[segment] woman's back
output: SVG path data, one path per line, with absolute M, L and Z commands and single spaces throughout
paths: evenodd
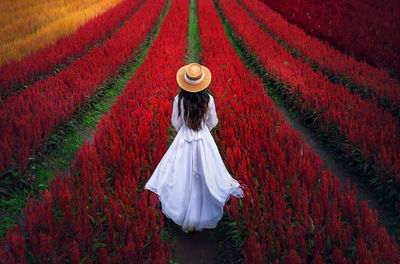
M 236 198 L 243 197 L 243 191 L 239 183 L 230 175 L 225 166 L 216 144 L 209 130 L 216 126 L 218 121 L 213 97 L 204 91 L 208 86 L 211 80 L 211 74 L 206 67 L 194 63 L 183 67 L 177 72 L 177 82 L 182 89 L 179 94 L 174 98 L 171 122 L 173 126 L 178 132 L 170 146 L 146 184 L 144 188 L 157 194 L 162 205 L 162 212 L 176 223 L 181 226 L 183 231 L 198 230 L 205 228 L 215 228 L 218 222 L 222 218 L 224 205 L 233 194 Z
M 179 99 L 179 95 L 176 95 L 174 99 L 172 116 L 171 118 L 171 122 L 174 128 L 179 132 L 180 129 L 184 124 L 187 128 L 187 126 L 184 120 L 185 109 L 184 108 L 184 102 L 185 98 L 182 98 L 180 107 L 181 111 L 180 116 L 179 113 L 178 105 Z M 203 121 L 201 130 L 205 129 L 205 124 L 210 132 L 217 124 L 218 122 L 215 106 L 214 98 L 209 94 L 208 110 L 206 114 L 205 123 Z

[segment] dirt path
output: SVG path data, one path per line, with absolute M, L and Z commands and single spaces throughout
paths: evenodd
M 277 105 L 279 111 L 284 114 L 288 122 L 293 128 L 297 129 L 305 140 L 321 157 L 325 165 L 331 169 L 333 175 L 337 175 L 339 177 L 342 189 L 344 190 L 347 178 L 351 184 L 356 184 L 357 190 L 357 195 L 358 199 L 366 200 L 371 208 L 377 208 L 379 225 L 384 225 L 390 234 L 391 232 L 389 223 L 393 221 L 395 217 L 392 212 L 379 206 L 378 197 L 375 192 L 371 187 L 365 185 L 358 176 L 349 172 L 345 168 L 345 164 L 337 159 L 334 154 L 330 153 L 326 147 L 314 137 L 312 131 L 302 122 L 292 117 L 284 107 Z M 175 239 L 175 245 L 171 253 L 172 261 L 183 264 L 218 263 L 222 263 L 222 259 L 219 247 L 225 245 L 220 243 L 221 237 L 218 237 L 218 230 L 205 230 L 202 232 L 195 232 L 187 234 L 175 227 L 172 232 Z M 185 63 L 197 62 L 196 41 L 193 31 L 198 31 L 189 29 L 187 58 Z M 196 11 L 193 7 L 195 0 L 191 0 L 189 15 L 192 19 L 197 17 Z M 235 261 L 232 258 L 229 262 Z
M 358 175 L 348 172 L 345 168 L 345 164 L 337 159 L 326 147 L 313 136 L 313 132 L 303 122 L 291 117 L 287 109 L 281 106 L 277 105 L 279 111 L 284 114 L 289 124 L 294 128 L 299 131 L 301 135 L 305 140 L 306 143 L 309 144 L 322 159 L 326 165 L 331 169 L 332 175 L 336 175 L 339 177 L 342 190 L 344 190 L 347 178 L 349 179 L 351 184 L 355 184 L 357 189 L 357 196 L 358 200 L 366 200 L 371 208 L 376 208 L 378 212 L 378 221 L 380 226 L 384 225 L 389 233 L 393 233 L 390 227 L 390 223 L 394 221 L 395 217 L 394 212 L 380 206 L 379 202 L 379 198 L 373 188 L 363 183 Z
M 175 239 L 175 245 L 171 253 L 172 260 L 177 263 L 182 264 L 197 264 L 208 263 L 206 264 L 220 263 L 218 257 L 218 246 L 217 231 L 214 229 L 206 229 L 200 232 L 184 233 L 181 229 L 176 226 L 173 230 L 173 235 Z M 198 38 L 197 15 L 197 10 L 195 7 L 195 0 L 190 0 L 188 35 L 188 46 L 186 54 L 186 63 L 198 62 Z
M 384 225 L 389 233 L 395 234 L 390 224 L 396 222 L 396 216 L 394 211 L 389 209 L 379 202 L 379 197 L 373 187 L 365 183 L 359 174 L 346 170 L 346 164 L 338 159 L 335 155 L 330 152 L 327 147 L 323 144 L 313 135 L 313 131 L 306 126 L 302 121 L 291 117 L 287 109 L 277 104 L 279 111 L 285 114 L 287 120 L 291 126 L 299 131 L 305 140 L 320 156 L 323 160 L 325 165 L 331 169 L 333 175 L 335 174 L 339 177 L 342 189 L 343 190 L 345 188 L 346 180 L 349 179 L 351 184 L 355 184 L 357 189 L 357 199 L 366 200 L 372 209 L 376 208 L 378 212 L 378 221 L 380 226 Z M 268 30 L 264 25 L 256 21 L 259 26 L 272 37 L 278 41 L 278 43 L 286 47 L 286 45 L 280 41 L 272 34 Z M 254 19 L 253 15 L 249 11 L 246 7 L 239 3 L 242 8 Z M 296 56 L 292 53 L 293 56 Z
M 175 246 L 171 252 L 173 261 L 182 264 L 186 264 L 221 263 L 218 260 L 218 241 L 216 240 L 215 231 L 211 229 L 206 229 L 201 232 L 195 232 L 186 234 L 182 231 L 177 231 L 175 239 Z
M 325 145 L 319 141 L 317 137 L 313 135 L 313 130 L 307 127 L 300 119 L 292 117 L 288 108 L 281 106 L 280 103 L 275 101 L 275 104 L 280 112 L 284 114 L 289 124 L 294 128 L 299 131 L 301 135 L 305 140 L 323 160 L 325 166 L 330 168 L 333 175 L 337 175 L 340 181 L 340 183 L 343 191 L 348 178 L 351 184 L 355 184 L 357 189 L 357 200 L 366 200 L 369 206 L 372 210 L 377 209 L 378 215 L 378 224 L 385 227 L 389 234 L 390 235 L 395 235 L 396 216 L 394 210 L 391 210 L 379 202 L 379 197 L 373 187 L 365 183 L 365 180 L 359 175 L 346 168 L 346 164 L 329 151 Z M 240 46 L 223 19 L 223 23 L 226 28 L 226 32 L 243 63 L 249 66 L 254 73 L 265 74 L 255 67 L 252 55 L 247 55 L 247 51 L 240 47 Z

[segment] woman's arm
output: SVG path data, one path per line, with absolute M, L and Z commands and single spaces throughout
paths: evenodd
M 209 111 L 209 115 L 207 121 L 206 119 L 206 123 L 210 131 L 217 125 L 218 121 L 217 115 L 216 112 L 214 100 L 212 96 L 210 94 Z
M 172 115 L 171 120 L 172 125 L 175 129 L 178 133 L 183 124 L 182 120 L 178 115 L 178 97 L 177 95 L 174 99 Z M 181 115 L 182 113 L 183 112 L 181 108 Z

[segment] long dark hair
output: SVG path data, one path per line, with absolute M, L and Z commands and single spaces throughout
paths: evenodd
M 186 90 L 181 89 L 179 94 L 178 107 L 178 116 L 182 115 L 181 114 L 181 109 L 180 107 L 182 98 L 184 98 L 183 102 L 184 110 L 184 119 L 187 127 L 195 131 L 199 131 L 201 128 L 201 121 L 205 121 L 208 108 L 208 104 L 210 99 L 208 94 L 205 89 L 199 92 L 194 93 L 185 91 Z

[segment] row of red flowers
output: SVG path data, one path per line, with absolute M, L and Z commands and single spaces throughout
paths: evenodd
M 225 34 L 223 26 L 211 0 L 198 2 L 199 35 L 203 64 L 208 66 L 213 75 L 211 90 L 213 91 L 219 120 L 219 135 L 216 139 L 229 171 L 241 182 L 245 185 L 246 194 L 243 200 L 243 206 L 239 206 L 238 199 L 232 199 L 228 212 L 231 218 L 235 220 L 244 239 L 244 256 L 246 263 L 379 263 L 398 263 L 400 259 L 400 250 L 393 237 L 388 236 L 384 227 L 379 227 L 377 223 L 377 211 L 373 214 L 366 201 L 357 201 L 356 187 L 348 184 L 342 192 L 338 177 L 332 177 L 330 170 L 323 171 L 323 161 L 302 139 L 299 132 L 290 127 L 285 118 L 281 115 L 264 89 L 260 78 L 252 75 L 242 63 Z
M 294 94 L 294 107 L 299 109 L 304 113 L 315 113 L 318 117 L 318 121 L 320 128 L 332 137 L 344 143 L 349 143 L 347 151 L 349 155 L 354 155 L 354 149 L 359 148 L 362 156 L 366 161 L 375 164 L 378 176 L 384 181 L 391 181 L 400 182 L 400 151 L 399 125 L 398 120 L 387 111 L 380 108 L 371 100 L 364 98 L 358 94 L 352 94 L 348 88 L 339 83 L 334 84 L 320 72 L 314 72 L 310 65 L 300 59 L 294 57 L 265 32 L 259 26 L 235 1 L 220 1 L 221 7 L 233 30 L 244 42 L 252 53 L 259 58 L 260 62 L 266 70 L 271 73 L 271 76 L 284 84 L 287 94 Z
M 172 2 L 158 34 L 144 62 L 129 82 L 122 95 L 118 97 L 109 114 L 103 116 L 98 125 L 94 135 L 93 143 L 87 142 L 76 154 L 76 159 L 71 170 L 71 178 L 57 176 L 54 182 L 40 199 L 30 199 L 25 209 L 25 220 L 27 237 L 23 237 L 18 227 L 9 231 L 0 251 L 0 262 L 5 259 L 9 263 L 41 262 L 48 263 L 143 263 L 146 258 L 149 263 L 169 263 L 169 244 L 165 245 L 159 240 L 163 219 L 161 210 L 152 208 L 157 198 L 142 190 L 144 184 L 166 151 L 170 125 L 171 103 L 176 93 L 175 70 L 184 64 L 187 42 L 188 0 L 177 0 Z M 147 1 L 151 5 L 140 11 L 144 13 L 151 8 L 152 3 L 161 1 Z M 6 243 L 8 248 L 8 254 L 3 250 Z M 155 75 L 153 69 L 159 69 Z
M 255 18 L 260 23 L 275 36 L 300 52 L 303 59 L 309 59 L 322 70 L 332 73 L 336 76 L 347 76 L 351 83 L 365 90 L 369 94 L 374 94 L 379 102 L 386 104 L 398 111 L 400 110 L 400 84 L 398 80 L 390 77 L 387 71 L 381 68 L 372 67 L 364 61 L 359 62 L 352 57 L 345 54 L 335 49 L 326 42 L 306 34 L 303 30 L 295 25 L 290 23 L 278 13 L 273 10 L 259 0 L 239 0 L 249 11 Z
M 120 3 L 111 9 L 102 14 L 91 19 L 77 29 L 77 31 L 66 37 L 59 39 L 53 44 L 38 51 L 25 58 L 20 61 L 13 61 L 0 67 L 0 98 L 4 98 L 9 95 L 15 93 L 16 89 L 26 83 L 30 83 L 35 76 L 48 73 L 54 68 L 60 65 L 65 64 L 73 57 L 79 57 L 83 55 L 88 46 L 92 45 L 98 41 L 104 39 L 115 30 L 118 25 L 129 18 L 143 1 L 139 0 L 131 1 L 127 0 Z
M 373 0 L 347 0 L 341 1 L 329 0 L 325 1 L 309 0 L 302 1 L 296 0 L 283 1 L 275 0 L 263 0 L 263 2 L 281 14 L 291 22 L 296 24 L 303 29 L 309 34 L 325 40 L 344 51 L 360 60 L 365 59 L 371 64 L 381 68 L 388 67 L 398 74 L 400 74 L 400 53 L 398 28 L 400 28 L 400 21 L 398 15 L 400 11 L 399 1 L 383 0 L 378 2 Z
M 82 58 L 76 61 L 67 69 L 45 80 L 40 80 L 31 87 L 24 90 L 21 94 L 8 97 L 0 107 L 0 164 L 0 174 L 8 169 L 13 161 L 21 171 L 27 168 L 29 157 L 39 150 L 42 142 L 46 140 L 54 128 L 72 118 L 74 111 L 79 111 L 95 93 L 99 86 L 118 73 L 120 67 L 130 59 L 134 51 L 139 49 L 141 44 L 153 29 L 166 2 L 167 1 L 148 1 L 133 15 L 131 19 L 100 47 L 97 46 Z

